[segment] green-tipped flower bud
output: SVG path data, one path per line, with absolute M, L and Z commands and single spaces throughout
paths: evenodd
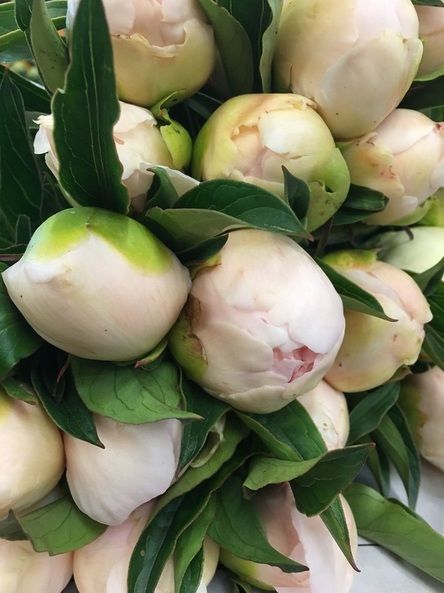
M 118 91 L 120 98 L 130 103 L 150 107 L 175 92 L 180 92 L 182 97 L 191 96 L 205 84 L 213 69 L 216 53 L 213 31 L 206 18 L 197 0 L 103 0 L 113 46 L 114 64 Z M 67 28 L 72 28 L 80 0 L 68 0 L 67 17 Z
M 400 102 L 409 88 L 417 71 L 422 54 L 422 44 L 418 37 L 418 18 L 411 0 L 344 0 L 340 2 L 320 0 L 288 0 L 282 14 L 275 57 L 275 74 L 278 90 L 299 93 L 315 101 L 322 116 L 336 138 L 351 138 L 365 134 L 374 129 Z
M 401 367 L 415 363 L 419 355 L 424 337 L 424 324 L 431 320 L 432 316 L 427 301 L 418 286 L 408 274 L 386 263 L 378 261 L 374 252 L 349 251 L 337 253 L 327 257 L 326 261 L 347 278 L 375 297 L 388 317 L 397 321 L 388 321 L 351 310 L 345 310 L 346 329 L 343 343 L 333 366 L 325 378 L 336 389 L 346 392 L 360 392 L 386 383 Z
M 242 230 L 230 233 L 228 240 L 215 261 L 203 266 L 194 279 L 189 300 L 170 336 L 171 351 L 188 375 L 212 395 L 228 402 L 237 409 L 265 414 L 279 409 L 298 396 L 314 388 L 331 367 L 342 341 L 344 329 L 342 302 L 327 277 L 306 252 L 290 239 L 281 235 L 254 230 Z
M 61 211 L 44 222 L 34 234 L 23 257 L 2 274 L 10 297 L 33 328 L 47 341 L 67 352 L 84 358 L 115 361 L 127 361 L 141 357 L 156 346 L 175 322 L 186 300 L 190 284 L 189 274 L 174 255 L 145 227 L 128 217 L 100 209 L 88 208 L 77 208 Z
M 308 214 L 308 229 L 312 230 L 320 226 L 334 214 L 346 198 L 350 183 L 349 172 L 328 128 L 316 111 L 312 102 L 298 95 L 284 94 L 260 94 L 235 97 L 226 102 L 211 116 L 202 129 L 196 141 L 193 162 L 194 175 L 205 180 L 220 178 L 227 178 L 252 183 L 284 197 L 284 177 L 282 167 L 287 168 L 290 173 L 306 182 L 310 187 L 311 199 Z

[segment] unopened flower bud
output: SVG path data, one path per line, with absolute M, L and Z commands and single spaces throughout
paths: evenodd
M 437 77 L 444 74 L 444 11 L 441 6 L 415 6 L 419 21 L 419 33 L 424 49 L 422 59 L 419 68 L 417 77 L 421 80 L 426 80 Z

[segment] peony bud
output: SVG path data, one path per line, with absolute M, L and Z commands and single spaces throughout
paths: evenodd
M 205 84 L 213 69 L 216 53 L 213 32 L 197 0 L 103 0 L 105 10 L 113 45 L 114 63 L 118 92 L 121 99 L 138 105 L 151 106 L 177 91 L 181 93 L 181 97 L 191 96 Z M 80 0 L 68 0 L 67 19 L 67 28 L 71 30 Z
M 183 175 L 178 170 L 188 166 L 191 155 L 191 140 L 188 133 L 184 128 L 175 122 L 170 125 L 174 127 L 174 143 L 165 131 L 171 126 L 158 127 L 155 119 L 150 111 L 136 106 L 120 102 L 120 117 L 113 130 L 113 134 L 118 156 L 123 167 L 122 181 L 128 191 L 133 208 L 140 211 L 145 205 L 147 191 L 151 186 L 154 174 L 149 169 L 154 166 L 173 167 L 169 170 L 171 181 L 177 186 Z M 36 154 L 45 154 L 46 165 L 58 179 L 59 163 L 53 138 L 54 120 L 52 115 L 42 115 L 36 121 L 40 126 L 34 141 L 34 150 Z
M 72 553 L 51 556 L 47 553 L 38 553 L 34 551 L 30 542 L 26 541 L 9 541 L 0 539 L 0 593 L 62 593 L 72 576 L 72 567 L 73 557 Z
M 302 96 L 287 94 L 260 94 L 235 97 L 224 103 L 210 118 L 201 130 L 196 141 L 193 159 L 194 176 L 206 180 L 218 178 L 227 178 L 253 183 L 284 198 L 284 179 L 282 167 L 286 167 L 291 174 L 304 180 L 309 186 L 312 200 L 308 211 L 308 228 L 312 230 L 320 226 L 334 214 L 346 198 L 350 183 L 349 172 L 328 128 L 314 109 L 314 104 Z
M 129 563 L 134 548 L 153 510 L 153 503 L 149 503 L 137 508 L 122 525 L 110 527 L 97 539 L 74 553 L 74 577 L 80 593 L 127 593 L 127 580 Z M 204 549 L 205 559 L 201 585 L 198 593 L 206 593 L 206 586 L 212 578 L 216 569 L 219 553 L 218 546 L 209 540 L 205 540 Z M 157 593 L 171 593 L 175 590 L 174 583 L 174 566 L 173 559 L 169 558 L 166 564 L 155 591 Z
M 309 517 L 297 512 L 290 486 L 286 483 L 261 490 L 253 499 L 268 539 L 272 546 L 283 554 L 309 567 L 309 571 L 298 573 L 285 573 L 280 568 L 251 562 L 236 557 L 221 549 L 221 561 L 228 568 L 236 573 L 244 580 L 263 589 L 273 589 L 279 593 L 291 593 L 300 591 L 304 593 L 349 593 L 355 573 L 319 516 Z M 355 556 L 357 551 L 357 534 L 355 522 L 350 508 L 345 499 L 341 497 L 349 532 L 352 550 Z
M 414 227 L 409 229 L 409 234 L 403 230 L 385 233 L 378 238 L 378 245 L 380 248 L 380 257 L 385 261 L 399 268 L 418 273 L 424 272 L 440 262 L 439 261 L 444 257 L 444 228 L 436 227 Z
M 188 272 L 171 252 L 149 231 L 131 218 L 104 210 L 91 208 L 76 208 L 62 211 L 47 219 L 34 234 L 23 257 L 2 275 L 10 297 L 33 328 L 47 341 L 74 355 L 91 359 L 115 361 L 127 361 L 143 356 L 160 342 L 176 320 L 186 300 L 190 282 Z
M 421 218 L 418 224 L 425 226 L 429 226 L 438 227 L 444 228 L 444 188 L 441 189 L 433 196 L 428 200 L 428 208 L 425 216 Z
M 438 367 L 434 367 L 426 372 L 409 376 L 402 384 L 401 397 L 400 402 L 405 410 L 422 456 L 435 466 L 444 471 L 444 371 Z
M 397 321 L 387 321 L 352 310 L 345 310 L 346 328 L 344 340 L 333 367 L 326 376 L 326 380 L 336 389 L 346 392 L 358 392 L 374 388 L 390 380 L 397 371 L 404 366 L 415 363 L 419 355 L 424 337 L 424 324 L 431 320 L 432 316 L 427 301 L 417 285 L 409 275 L 391 265 L 378 261 L 374 252 L 366 251 L 337 252 L 327 257 L 326 261 L 344 276 L 374 296 L 380 304 L 387 316 Z
M 62 439 L 59 431 L 39 405 L 32 405 L 25 402 L 9 398 L 1 389 L 0 392 L 0 519 L 4 518 L 10 510 L 21 511 L 37 502 L 54 488 L 62 476 L 64 469 L 64 456 Z
M 290 239 L 281 235 L 254 230 L 240 230 L 229 234 L 228 241 L 219 253 L 216 261 L 211 261 L 196 273 L 188 303 L 170 336 L 171 350 L 188 375 L 212 395 L 228 402 L 238 409 L 251 412 L 266 413 L 280 409 L 296 397 L 315 387 L 332 365 L 343 338 L 344 322 L 341 300 L 328 279 L 306 252 Z
M 319 108 L 319 112 L 336 138 L 351 138 L 371 132 L 398 105 L 410 86 L 417 71 L 422 54 L 422 44 L 418 38 L 418 18 L 410 0 L 346 0 L 339 2 L 326 2 L 322 0 L 289 0 L 284 8 L 281 20 L 275 57 L 275 77 L 279 90 L 299 93 L 315 101 Z
M 444 185 L 444 124 L 436 123 L 420 112 L 403 109 L 397 109 L 385 119 L 383 123 L 372 133 L 346 144 L 342 152 L 350 170 L 352 182 L 382 192 L 390 199 L 384 210 L 368 217 L 367 222 L 374 225 L 409 224 L 418 221 L 424 214 L 425 201 Z
M 73 498 L 80 509 L 95 520 L 107 525 L 120 525 L 139 506 L 164 493 L 174 480 L 179 459 L 182 434 L 182 424 L 174 419 L 138 425 L 123 424 L 102 416 L 95 416 L 98 435 L 105 448 L 103 449 L 65 434 L 65 446 L 68 484 Z
M 419 34 L 422 41 L 424 50 L 417 77 L 421 80 L 426 80 L 437 77 L 444 74 L 444 11 L 442 7 L 424 6 L 415 6 L 419 20 Z
M 298 397 L 297 401 L 306 409 L 314 423 L 318 429 L 329 451 L 330 450 L 342 448 L 346 445 L 349 433 L 349 417 L 347 403 L 344 394 L 334 389 L 325 381 L 321 381 L 313 390 Z

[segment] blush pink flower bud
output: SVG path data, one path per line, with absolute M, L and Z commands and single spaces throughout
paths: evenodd
M 419 68 L 417 78 L 421 80 L 428 80 L 444 74 L 444 12 L 443 7 L 427 6 L 415 6 L 419 21 L 419 33 L 424 49 L 422 59 Z

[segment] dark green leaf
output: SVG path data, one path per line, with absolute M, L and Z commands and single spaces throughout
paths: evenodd
M 209 536 L 224 549 L 241 558 L 255 562 L 279 567 L 286 572 L 301 572 L 309 569 L 308 568 L 283 555 L 272 547 L 268 541 L 252 502 L 243 497 L 242 488 L 242 481 L 240 477 L 232 476 L 216 494 L 216 513 L 208 532 Z
M 178 194 L 167 172 L 162 167 L 152 167 L 151 170 L 155 173 L 152 185 L 149 189 L 147 202 L 148 204 L 148 208 L 159 207 L 163 209 L 172 207 L 178 199 Z
M 113 127 L 119 116 L 119 110 L 113 66 L 112 48 L 103 6 L 101 0 L 82 0 L 77 13 L 72 35 L 71 52 L 71 64 L 67 74 L 66 85 L 64 91 L 58 91 L 54 97 L 52 106 L 54 117 L 54 138 L 60 165 L 60 183 L 78 205 L 101 207 L 123 213 L 127 212 L 129 205 L 128 192 L 121 182 L 122 166 L 119 160 L 113 137 Z
M 387 456 L 382 450 L 375 447 L 370 451 L 367 463 L 370 470 L 381 492 L 384 496 L 389 496 L 390 492 L 390 463 Z
M 317 515 L 328 509 L 337 497 L 353 480 L 360 471 L 366 460 L 372 445 L 365 444 L 332 451 L 327 454 L 312 468 L 290 482 L 298 510 L 308 516 Z
M 245 424 L 258 435 L 273 455 L 280 459 L 291 461 L 300 461 L 314 458 L 326 453 L 326 446 L 317 428 L 305 408 L 299 402 L 295 401 L 278 411 L 270 414 L 246 414 L 238 413 L 238 415 Z
M 420 5 L 430 6 L 443 7 L 443 0 L 413 0 L 413 4 Z
M 47 113 L 50 113 L 50 98 L 47 92 L 44 88 L 24 77 L 9 70 L 4 66 L 0 64 L 0 77 L 3 77 L 7 71 L 10 79 L 20 91 L 24 104 L 24 108 L 28 111 Z
M 418 110 L 429 108 L 441 107 L 444 103 L 444 76 L 442 76 L 428 82 L 421 82 L 414 85 L 407 94 L 400 107 Z
M 253 57 L 251 43 L 245 30 L 237 19 L 233 17 L 227 9 L 219 5 L 223 3 L 215 0 L 198 0 L 213 28 L 221 63 L 221 72 L 216 71 L 216 78 L 223 78 L 217 82 L 223 95 L 228 96 L 234 96 L 251 92 L 253 87 Z
M 216 511 L 214 498 L 211 498 L 203 511 L 196 519 L 180 536 L 177 541 L 174 554 L 174 573 L 175 589 L 176 593 L 182 593 L 189 590 L 190 586 L 187 581 L 193 575 L 188 573 L 189 569 L 193 573 L 192 565 L 194 560 L 202 550 L 203 543 L 208 530 L 209 526 L 213 520 Z M 200 577 L 196 584 L 199 585 Z
M 421 273 L 416 273 L 408 272 L 413 278 L 418 285 L 425 296 L 430 296 L 438 289 L 441 284 L 442 279 L 444 275 L 444 256 L 440 261 L 431 268 Z
M 180 253 L 180 258 L 184 265 L 191 267 L 199 264 L 215 256 L 222 248 L 228 240 L 228 234 L 226 234 L 204 242 L 188 250 L 185 250 Z
M 100 524 L 80 511 L 69 494 L 39 509 L 17 516 L 18 521 L 37 552 L 48 552 L 52 555 L 66 553 L 81 548 L 94 540 L 104 532 L 107 526 Z
M 78 358 L 73 358 L 72 367 L 75 384 L 80 397 L 87 408 L 92 412 L 106 416 L 120 422 L 131 424 L 140 424 L 172 418 L 187 419 L 193 419 L 200 418 L 195 414 L 182 409 L 182 401 L 179 383 L 179 376 L 177 368 L 171 362 L 164 362 L 152 369 L 137 368 L 131 365 L 117 365 L 110 362 L 95 361 Z
M 297 237 L 308 237 L 307 232 L 288 205 L 275 195 L 253 185 L 231 180 L 213 180 L 202 183 L 182 196 L 176 203 L 174 208 L 163 210 L 157 207 L 150 209 L 146 214 L 146 222 L 159 237 L 175 251 L 188 250 L 202 243 L 229 231 L 244 228 L 254 228 L 283 233 Z
M 365 291 L 356 284 L 347 279 L 324 261 L 316 257 L 316 261 L 330 280 L 341 297 L 345 309 L 352 310 L 379 318 L 388 321 L 394 321 L 385 315 L 384 311 L 381 305 L 372 295 Z
M 198 589 L 203 573 L 205 556 L 204 551 L 204 547 L 201 548 L 191 561 L 187 568 L 185 573 L 178 593 L 195 593 Z
M 31 373 L 33 386 L 45 410 L 59 428 L 77 438 L 98 446 L 103 447 L 96 430 L 92 413 L 86 407 L 80 398 L 70 375 L 70 371 L 66 371 L 62 380 L 59 376 L 63 370 L 64 363 L 59 359 L 56 351 L 50 347 L 41 350 L 35 359 Z
M 338 496 L 335 500 L 320 516 L 322 520 L 351 566 L 356 570 L 358 569 L 354 559 L 351 547 L 350 537 L 348 528 L 342 503 Z
M 186 410 L 199 416 L 204 419 L 199 422 L 188 423 L 184 426 L 181 451 L 178 469 L 180 471 L 188 465 L 202 450 L 214 426 L 230 408 L 228 405 L 215 398 L 210 397 L 196 384 L 182 378 L 181 385 L 182 391 L 186 405 Z
M 10 299 L 3 281 L 0 277 L 0 378 L 4 378 L 8 373 L 19 361 L 28 357 L 36 351 L 41 346 L 42 342 L 39 336 L 37 336 L 18 311 Z M 8 267 L 4 264 L 0 262 L 0 274 Z
M 400 388 L 399 382 L 393 382 L 361 394 L 362 397 L 350 412 L 350 430 L 348 440 L 348 444 L 353 444 L 361 438 L 378 428 L 383 418 L 387 413 L 395 404 L 399 396 Z M 348 401 L 352 401 L 357 394 L 352 394 Z
M 302 180 L 294 176 L 283 166 L 283 170 L 285 189 L 285 196 L 290 206 L 295 213 L 299 220 L 303 221 L 306 219 L 310 203 L 310 190 L 307 184 Z
M 351 507 L 361 536 L 382 546 L 439 581 L 444 582 L 444 565 L 442 561 L 444 554 L 444 538 L 436 532 L 424 521 L 396 502 L 385 499 L 376 491 L 362 484 L 355 483 L 349 486 L 346 492 L 346 497 Z
M 334 225 L 339 226 L 352 224 L 364 220 L 373 213 L 378 212 L 384 209 L 388 203 L 388 199 L 381 193 L 372 189 L 355 185 L 351 185 L 348 196 L 341 207 L 334 216 Z
M 247 488 L 255 491 L 265 487 L 271 484 L 278 484 L 290 481 L 309 471 L 324 457 L 320 456 L 312 459 L 301 461 L 290 461 L 268 457 L 258 457 L 254 459 L 250 468 L 249 473 L 243 485 Z
M 26 403 L 34 404 L 38 402 L 38 400 L 33 390 L 27 384 L 16 379 L 12 377 L 8 377 L 2 382 L 2 386 L 7 395 L 12 398 L 28 402 Z
M 394 415 L 395 408 L 393 408 L 382 420 L 379 426 L 372 434 L 377 445 L 393 464 L 401 478 L 407 493 L 410 505 L 414 508 L 417 498 L 419 483 L 419 462 L 415 447 L 411 442 L 411 436 L 408 437 L 406 443 L 406 422 L 402 420 L 401 412 L 399 411 Z M 398 424 L 403 428 L 403 433 L 398 428 Z
M 6 518 L 0 520 L 0 538 L 5 540 L 12 541 L 20 541 L 27 540 L 27 537 L 17 520 L 12 511 L 11 511 Z

